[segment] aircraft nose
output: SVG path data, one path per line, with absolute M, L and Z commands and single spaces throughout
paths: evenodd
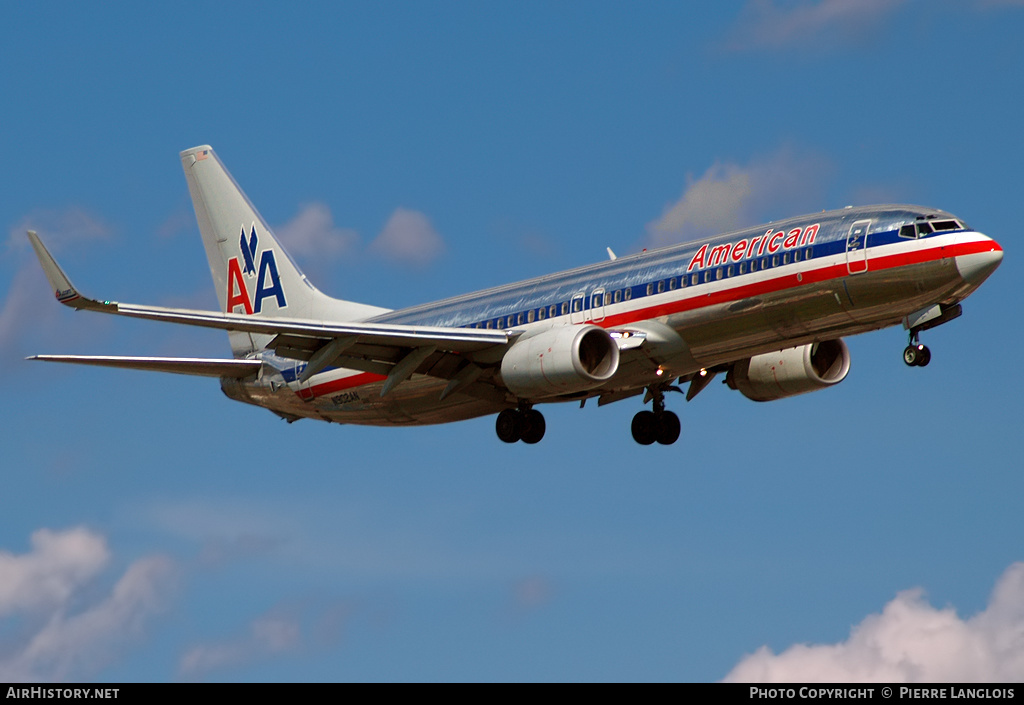
M 956 256 L 955 260 L 957 268 L 962 278 L 967 282 L 976 286 L 981 284 L 999 265 L 1003 258 L 1003 251 L 999 244 L 990 238 L 981 235 L 984 241 L 972 243 L 978 245 L 977 249 L 971 253 Z

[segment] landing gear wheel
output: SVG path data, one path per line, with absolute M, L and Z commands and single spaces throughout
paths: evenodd
M 657 439 L 658 433 L 657 415 L 653 412 L 645 410 L 637 413 L 633 418 L 631 426 L 632 435 L 635 441 L 642 445 L 651 445 Z
M 931 356 L 930 349 L 920 343 L 908 345 L 905 349 L 903 355 L 904 362 L 909 366 L 925 366 L 930 362 Z
M 656 439 L 659 444 L 666 445 L 670 445 L 676 442 L 680 436 L 681 426 L 678 416 L 674 413 L 670 411 L 665 411 L 657 415 L 656 424 Z
M 919 359 L 917 363 L 918 366 L 923 367 L 928 365 L 932 356 L 928 347 L 921 345 L 919 352 Z
M 507 443 L 516 443 L 522 436 L 523 426 L 520 414 L 517 410 L 511 409 L 505 409 L 498 414 L 496 421 L 496 432 L 500 440 Z
M 534 444 L 538 442 L 543 438 L 546 428 L 545 420 L 542 414 L 534 409 L 530 409 L 521 413 L 521 440 L 525 443 L 530 444 Z

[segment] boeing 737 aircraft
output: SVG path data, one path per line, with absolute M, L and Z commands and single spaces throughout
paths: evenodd
M 501 441 L 535 443 L 543 437 L 546 424 L 537 404 L 596 399 L 599 405 L 641 395 L 652 406 L 633 417 L 631 433 L 638 444 L 672 444 L 680 436 L 680 419 L 665 407 L 665 394 L 685 386 L 688 402 L 722 372 L 729 387 L 756 401 L 769 401 L 829 387 L 845 379 L 851 364 L 843 337 L 902 323 L 910 338 L 902 356 L 908 366 L 927 366 L 931 356 L 918 334 L 960 316 L 960 303 L 998 267 L 1004 253 L 997 243 L 945 211 L 906 205 L 881 205 L 822 212 L 601 263 L 397 311 L 328 297 L 306 279 L 208 145 L 180 153 L 221 309 L 215 312 L 126 304 L 87 298 L 76 289 L 33 231 L 28 234 L 58 301 L 72 308 L 226 330 L 233 353 L 232 359 L 39 355 L 33 359 L 218 377 L 227 397 L 266 408 L 289 421 L 305 418 L 369 425 L 435 424 L 494 414 Z

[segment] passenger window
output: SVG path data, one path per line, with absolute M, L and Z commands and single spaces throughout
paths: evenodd
M 537 318 L 540 322 L 541 321 L 545 320 L 546 314 L 546 308 L 543 307 L 537 310 Z
M 789 264 L 789 253 L 784 253 L 782 259 L 782 264 Z
M 686 275 L 683 275 L 679 277 L 679 286 L 684 289 L 687 285 L 687 279 Z
M 531 309 L 531 310 L 527 312 L 527 322 L 530 323 L 534 322 L 535 318 L 535 314 L 534 310 Z
M 711 282 L 712 278 L 712 274 L 711 270 L 708 270 L 704 272 L 704 283 L 708 283 Z
M 591 306 L 594 308 L 599 307 L 604 305 L 603 300 L 603 293 L 594 293 L 592 299 Z
M 741 263 L 739 266 L 739 274 L 742 275 L 746 273 L 746 263 Z
M 699 273 L 697 274 L 693 274 L 691 277 L 691 285 L 698 285 L 699 283 Z
M 675 277 L 671 277 L 668 281 L 669 290 L 675 290 L 677 287 L 677 281 Z
M 646 293 L 648 296 L 652 295 L 653 291 L 653 283 L 648 283 L 646 289 Z
M 562 303 L 561 307 L 561 311 L 562 315 L 567 315 L 569 311 L 569 305 L 566 301 L 566 303 Z
M 917 235 L 915 227 L 913 224 L 908 224 L 902 226 L 899 230 L 899 237 L 903 238 L 912 239 L 916 239 Z
M 572 310 L 577 313 L 582 311 L 582 304 L 583 302 L 581 298 L 573 299 L 572 306 Z
M 620 303 L 622 298 L 622 291 L 620 290 L 616 290 L 613 295 L 613 303 Z
M 558 314 L 558 304 L 554 304 L 549 307 L 549 317 L 553 318 L 557 316 Z
M 779 264 L 779 259 L 778 255 L 773 255 L 771 259 L 771 266 L 776 268 Z
M 659 294 L 664 292 L 665 290 L 665 283 L 663 280 L 658 282 L 657 286 L 657 290 Z
M 802 253 L 798 250 L 793 253 L 794 257 L 794 261 L 797 262 L 801 261 L 802 257 Z
M 734 266 L 730 264 L 727 268 L 726 275 L 727 277 L 731 277 L 734 276 Z
M 521 326 L 524 322 L 524 314 L 520 312 L 517 316 L 517 324 Z
M 492 329 L 494 328 L 494 324 L 493 321 L 487 321 L 486 324 L 486 328 L 488 329 Z
M 805 251 L 807 261 L 808 260 L 812 259 L 813 249 L 809 247 Z
M 715 273 L 716 280 L 721 280 L 723 277 L 723 270 L 722 268 L 718 268 Z
M 632 288 L 628 288 L 624 290 L 624 300 L 628 301 L 631 299 L 632 295 Z

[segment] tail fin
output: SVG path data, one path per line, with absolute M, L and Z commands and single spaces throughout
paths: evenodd
M 240 313 L 263 317 L 283 317 L 348 322 L 360 321 L 389 310 L 328 297 L 313 286 L 278 242 L 268 226 L 209 146 L 200 146 L 181 152 L 182 163 L 222 311 Z M 232 348 L 237 357 L 261 349 L 267 342 L 263 337 L 241 333 L 230 333 Z

